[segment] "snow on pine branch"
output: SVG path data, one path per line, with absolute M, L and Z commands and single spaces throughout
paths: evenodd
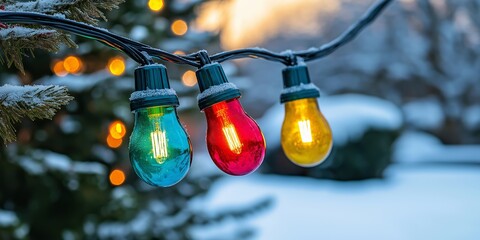
M 73 48 L 77 46 L 70 38 L 67 34 L 53 30 L 48 30 L 41 27 L 32 25 L 24 26 L 16 25 L 7 25 L 7 28 L 0 30 L 0 63 L 6 62 L 9 68 L 12 64 L 22 72 L 24 72 L 22 58 L 29 52 L 31 56 L 34 49 L 42 49 L 51 52 L 57 52 L 61 43 Z M 107 0 L 103 1 L 91 0 L 41 0 L 22 2 L 9 0 L 5 1 L 0 0 L 0 4 L 5 7 L 5 11 L 28 12 L 33 12 L 66 18 L 89 24 L 97 24 L 99 19 L 107 20 L 102 11 L 111 10 L 118 7 L 124 0 Z
M 14 38 L 24 38 L 33 37 L 31 36 L 46 34 L 46 35 L 55 33 L 55 31 L 54 30 L 42 29 L 34 29 L 25 27 L 17 26 L 18 27 L 4 29 L 0 29 L 0 39 L 6 40 Z
M 52 15 L 61 14 L 70 19 L 91 24 L 97 24 L 99 19 L 107 20 L 102 10 L 106 10 L 109 11 L 115 8 L 118 8 L 118 5 L 124 2 L 124 0 L 106 0 L 102 1 L 94 0 L 41 0 L 25 2 L 10 1 L 6 2 L 5 10 L 9 11 L 30 12 L 42 13 Z
M 26 51 L 33 55 L 33 49 L 41 49 L 52 52 L 58 52 L 60 44 L 64 44 L 70 47 L 76 47 L 76 44 L 70 39 L 68 35 L 53 30 L 29 28 L 27 27 L 16 26 L 14 27 L 0 30 L 0 50 L 2 54 L 0 57 L 0 64 L 6 62 L 8 67 L 13 65 L 22 72 L 24 72 L 22 58 L 25 54 Z
M 15 130 L 13 125 L 18 122 L 24 117 L 27 117 L 33 120 L 38 119 L 51 119 L 60 107 L 67 104 L 73 97 L 69 96 L 65 87 L 52 85 L 53 86 L 43 86 L 39 85 L 27 86 L 13 86 L 8 84 L 0 87 L 0 137 L 7 143 L 15 140 Z

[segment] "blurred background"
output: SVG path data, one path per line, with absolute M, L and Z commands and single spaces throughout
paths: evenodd
M 282 85 L 280 64 L 257 60 L 244 59 L 222 64 L 230 80 L 243 91 L 241 101 L 246 111 L 257 120 L 265 135 L 268 149 L 263 165 L 256 173 L 243 177 L 226 176 L 216 168 L 209 157 L 205 143 L 205 117 L 198 109 L 196 99 L 198 93 L 194 68 L 166 63 L 172 86 L 180 96 L 179 116 L 191 137 L 194 150 L 193 166 L 187 178 L 173 187 L 163 189 L 153 188 L 140 181 L 130 167 L 127 144 L 134 124 L 128 99 L 133 89 L 133 70 L 138 66 L 123 55 L 96 42 L 77 37 L 78 49 L 62 48 L 56 55 L 37 50 L 34 57 L 25 58 L 26 75 L 1 65 L 0 84 L 64 84 L 75 98 L 50 121 L 24 121 L 17 126 L 17 142 L 0 147 L 0 239 L 480 239 L 480 0 L 397 0 L 355 40 L 327 58 L 308 64 L 312 80 L 321 89 L 320 108 L 332 127 L 335 143 L 331 156 L 317 168 L 300 168 L 289 162 L 283 153 L 279 141 L 284 112 L 279 100 Z M 332 0 L 127 0 L 116 9 L 107 13 L 108 21 L 100 26 L 122 35 L 172 52 L 189 53 L 204 48 L 211 53 L 238 48 L 260 46 L 276 51 L 306 49 L 332 40 L 359 18 L 374 1 Z

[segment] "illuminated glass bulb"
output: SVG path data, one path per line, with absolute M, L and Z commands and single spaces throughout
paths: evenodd
M 134 113 L 135 119 L 135 124 L 130 139 L 129 150 L 131 163 L 134 170 L 139 177 L 148 184 L 155 186 L 166 187 L 171 186 L 177 183 L 185 177 L 191 165 L 192 153 L 190 141 L 186 132 L 179 120 L 177 115 L 176 108 L 178 105 L 178 99 L 175 93 L 169 86 L 166 68 L 162 65 L 154 64 L 141 67 L 135 70 L 135 91 L 130 98 L 131 102 L 131 108 Z
M 240 96 L 240 92 L 235 85 L 229 83 L 221 66 L 217 63 L 213 63 L 204 66 L 196 72 L 198 83 L 201 93 L 198 98 L 200 109 L 206 114 L 207 122 L 207 134 L 206 138 L 208 151 L 212 159 L 218 168 L 226 173 L 237 176 L 249 174 L 257 169 L 261 164 L 265 155 L 266 145 L 262 132 L 254 120 L 246 114 L 238 100 Z
M 331 150 L 333 144 L 332 133 L 328 123 L 320 111 L 317 102 L 316 98 L 307 98 L 286 102 L 285 105 L 285 118 L 282 126 L 281 135 L 281 144 L 286 155 L 291 161 L 297 165 L 309 167 L 318 165 L 327 158 Z
M 285 116 L 281 131 L 281 144 L 285 154 L 294 164 L 305 167 L 313 167 L 323 162 L 328 156 L 332 148 L 333 144 L 332 132 L 328 123 L 321 113 L 316 99 L 320 96 L 318 88 L 310 82 L 307 66 L 303 65 L 286 67 L 282 72 L 284 85 L 284 89 L 281 96 L 281 102 L 285 104 Z
M 173 106 L 159 106 L 140 109 L 135 111 L 135 125 L 130 140 L 129 151 L 130 149 L 130 159 L 134 170 L 140 178 L 151 185 L 164 187 L 171 186 L 177 183 L 187 175 L 191 162 L 191 149 L 190 142 L 186 133 L 178 119 L 176 111 Z
M 206 137 L 208 150 L 212 159 L 219 169 L 227 173 L 233 175 L 244 175 L 252 172 L 260 166 L 263 160 L 265 153 L 265 143 L 263 135 L 260 129 L 254 120 L 244 112 L 244 111 L 237 98 L 230 100 L 217 103 L 205 109 L 204 110 L 207 120 L 207 135 Z

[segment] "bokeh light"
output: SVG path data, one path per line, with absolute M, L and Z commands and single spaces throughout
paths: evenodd
M 108 146 L 111 148 L 116 148 L 120 147 L 123 141 L 122 138 L 118 139 L 113 138 L 112 135 L 108 134 L 106 141 Z
M 109 176 L 110 183 L 115 186 L 117 186 L 122 185 L 125 181 L 126 177 L 124 172 L 122 170 L 116 169 L 112 171 Z
M 182 76 L 182 82 L 185 86 L 192 87 L 196 85 L 197 84 L 197 80 L 196 75 L 194 71 L 188 70 Z
M 148 5 L 150 9 L 151 10 L 157 12 L 163 9 L 164 5 L 164 4 L 163 0 L 150 0 L 148 1 Z
M 179 55 L 185 55 L 187 54 L 183 51 L 181 50 L 177 50 L 173 52 L 174 54 Z
M 79 58 L 75 56 L 69 56 L 63 60 L 63 65 L 66 72 L 74 74 L 78 73 L 82 70 L 83 64 L 80 58 Z
M 124 123 L 121 121 L 117 120 L 117 121 L 112 122 L 109 127 L 109 134 L 115 139 L 121 139 L 125 136 L 126 132 L 126 128 Z
M 52 65 L 52 71 L 56 76 L 63 77 L 67 75 L 69 73 L 65 70 L 64 66 L 64 62 L 60 60 L 61 61 L 55 61 Z
M 181 19 L 174 21 L 171 26 L 171 29 L 174 34 L 179 36 L 183 35 L 188 31 L 188 27 L 187 23 L 183 20 L 179 20 Z
M 108 63 L 108 69 L 111 74 L 115 76 L 119 76 L 123 74 L 125 72 L 126 64 L 125 66 L 125 61 L 123 58 L 119 57 L 115 57 L 111 59 L 110 59 Z

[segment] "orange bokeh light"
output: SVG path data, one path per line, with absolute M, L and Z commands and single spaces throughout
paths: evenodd
M 126 178 L 125 174 L 122 170 L 116 169 L 112 171 L 109 176 L 110 183 L 115 186 L 118 186 L 124 183 Z
M 177 50 L 173 52 L 174 54 L 179 55 L 185 55 L 186 53 L 185 52 L 180 50 Z
M 117 121 L 112 122 L 109 127 L 109 133 L 112 138 L 117 139 L 121 139 L 125 136 L 126 132 L 126 128 L 124 123 L 121 121 L 117 120 Z
M 125 71 L 126 66 L 125 65 L 125 61 L 123 58 L 119 57 L 116 57 L 109 60 L 108 67 L 109 72 L 113 75 L 118 76 L 122 75 Z
M 111 148 L 116 148 L 120 147 L 123 141 L 122 138 L 118 139 L 113 138 L 109 133 L 106 140 L 108 146 Z
M 52 69 L 53 73 L 57 76 L 62 77 L 66 76 L 69 73 L 65 70 L 64 66 L 64 62 L 62 61 L 57 61 L 53 63 Z
M 188 27 L 187 23 L 183 20 L 179 20 L 181 19 L 174 21 L 171 26 L 171 29 L 174 34 L 179 36 L 183 35 L 188 31 Z
M 83 64 L 80 58 L 79 58 L 75 56 L 68 56 L 68 57 L 64 59 L 63 64 L 64 69 L 69 73 L 75 74 L 80 72 L 82 70 Z
M 197 84 L 197 80 L 196 75 L 194 71 L 188 70 L 182 76 L 182 82 L 185 86 L 192 87 L 196 85 Z

